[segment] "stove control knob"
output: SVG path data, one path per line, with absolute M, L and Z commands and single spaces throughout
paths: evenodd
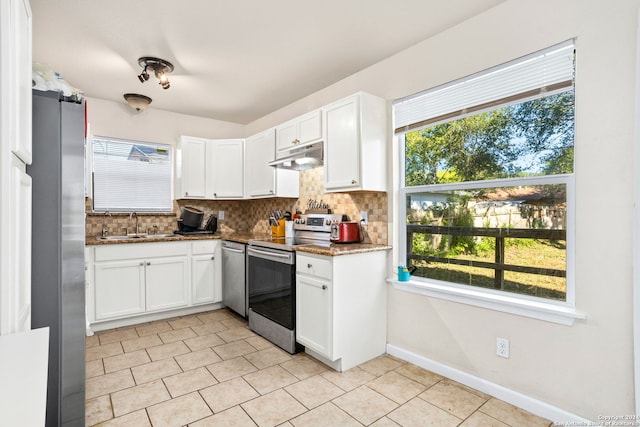
M 305 224 L 305 219 L 303 218 L 300 219 L 300 224 Z
M 300 222 L 301 221 L 297 218 L 293 220 L 295 221 L 294 222 L 295 224 L 299 224 Z
M 332 221 L 330 219 L 326 219 L 325 221 L 325 225 L 327 225 L 327 226 L 332 224 Z

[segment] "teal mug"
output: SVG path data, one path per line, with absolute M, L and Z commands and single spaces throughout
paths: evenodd
M 403 266 L 398 266 L 398 281 L 408 281 L 410 280 L 410 276 L 417 270 L 417 267 L 413 266 L 409 267 Z

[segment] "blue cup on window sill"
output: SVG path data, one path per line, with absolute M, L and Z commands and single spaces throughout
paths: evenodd
M 417 267 L 413 266 L 409 267 L 403 266 L 398 266 L 398 281 L 405 282 L 410 280 L 410 276 L 414 273 L 417 268 Z

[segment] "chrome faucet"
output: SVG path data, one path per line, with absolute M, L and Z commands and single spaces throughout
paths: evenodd
M 133 216 L 135 216 L 135 233 L 136 235 L 139 234 L 139 228 L 138 215 L 136 212 L 132 212 L 130 213 L 129 222 L 131 222 Z
M 106 222 L 107 216 L 111 216 L 111 214 L 109 211 L 105 211 L 103 219 L 101 234 L 102 237 L 107 237 L 107 236 L 109 229 Z

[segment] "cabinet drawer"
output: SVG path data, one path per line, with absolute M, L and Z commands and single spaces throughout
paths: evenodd
M 328 279 L 332 279 L 332 263 L 329 258 L 305 255 L 301 255 L 297 252 L 296 257 L 296 269 L 297 273 L 303 273 Z
M 192 254 L 210 254 L 214 253 L 219 242 L 218 240 L 201 240 L 192 242 Z
M 99 246 L 95 248 L 95 261 L 108 261 L 115 260 L 138 259 L 152 257 L 177 256 L 187 256 L 188 242 L 153 242 L 151 243 L 117 244 Z

